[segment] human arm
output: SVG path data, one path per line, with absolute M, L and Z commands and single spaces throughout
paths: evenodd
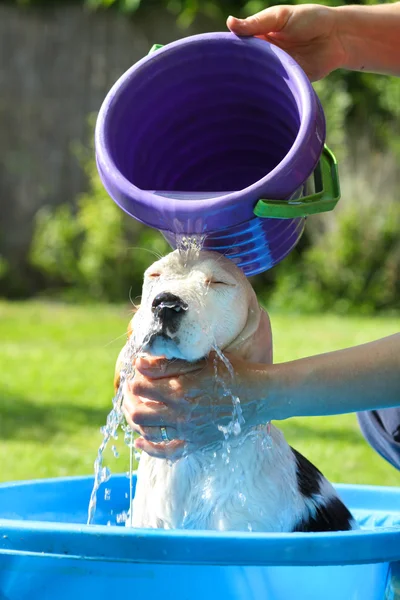
M 289 53 L 302 67 L 312 81 L 319 80 L 332 71 L 339 68 L 400 76 L 400 2 L 368 6 L 355 5 L 332 7 L 314 4 L 272 6 L 244 20 L 229 17 L 227 23 L 229 29 L 238 35 L 261 37 L 277 45 Z
M 223 365 L 219 365 L 219 376 L 240 400 L 247 427 L 296 416 L 312 416 L 329 415 L 392 407 L 400 404 L 400 333 L 382 339 L 355 347 L 274 365 L 250 363 L 230 357 L 236 377 L 232 380 Z M 130 383 L 124 403 L 124 411 L 129 423 L 143 437 L 135 444 L 150 454 L 163 457 L 181 451 L 185 445 L 190 451 L 213 442 L 222 437 L 216 426 L 226 422 L 231 405 L 231 398 L 222 397 L 212 406 L 211 401 L 216 389 L 213 359 L 194 364 L 177 361 L 169 364 L 154 358 L 137 360 L 137 377 Z M 160 425 L 166 426 L 170 438 L 184 440 L 169 447 L 153 442 L 160 442 Z M 155 401 L 150 405 L 140 399 L 145 398 Z
M 271 419 L 279 419 L 298 416 L 318 416 L 339 414 L 386 408 L 400 405 L 400 333 L 382 339 L 354 347 L 275 365 L 270 373 L 271 405 Z M 268 398 L 264 402 L 267 411 Z

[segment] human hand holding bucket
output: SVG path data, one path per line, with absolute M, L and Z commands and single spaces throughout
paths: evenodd
M 100 175 L 107 190 L 116 203 L 131 216 L 162 232 L 174 249 L 183 235 L 205 235 L 204 247 L 224 254 L 238 264 L 246 275 L 254 275 L 270 268 L 287 256 L 301 238 L 307 215 L 332 209 L 340 196 L 335 159 L 325 146 L 325 120 L 321 105 L 306 75 L 289 55 L 267 42 L 253 38 L 239 38 L 230 33 L 213 33 L 190 37 L 156 49 L 132 67 L 116 82 L 101 107 L 96 128 L 96 156 Z

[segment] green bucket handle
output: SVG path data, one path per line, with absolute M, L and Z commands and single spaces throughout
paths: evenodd
M 266 218 L 279 218 L 288 219 L 307 216 L 333 210 L 340 198 L 340 189 L 337 160 L 331 150 L 325 145 L 319 162 L 312 175 L 305 185 L 306 189 L 313 192 L 299 198 L 291 200 L 278 200 L 260 199 L 257 203 L 254 209 L 254 213 L 257 217 Z
M 333 210 L 340 198 L 340 188 L 337 162 L 334 155 L 327 145 L 324 145 L 323 151 L 320 159 L 313 173 L 304 186 L 307 194 L 298 199 L 285 200 L 259 199 L 254 209 L 254 213 L 257 217 L 266 218 L 293 219 L 291 218 L 303 217 Z M 164 46 L 161 44 L 154 44 L 151 48 L 148 54 L 153 53 Z
M 163 44 L 154 44 L 150 49 L 148 53 L 148 55 L 163 47 Z

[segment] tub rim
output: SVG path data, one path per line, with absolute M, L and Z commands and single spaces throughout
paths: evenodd
M 142 529 L 138 530 L 117 526 L 89 525 L 0 518 L 0 554 L 48 555 L 67 558 L 76 558 L 94 561 L 171 564 L 230 566 L 316 566 L 370 564 L 400 561 L 400 527 L 388 527 L 374 530 L 310 533 L 276 533 L 228 532 Z M 354 494 L 376 500 L 383 494 L 393 505 L 392 511 L 398 509 L 400 518 L 400 488 L 385 486 L 334 484 L 339 494 Z M 0 483 L 0 491 L 13 487 L 36 485 L 78 483 L 93 484 L 93 476 L 80 476 Z M 128 481 L 124 475 L 114 475 L 112 481 L 123 479 Z M 99 543 L 100 536 L 104 543 Z

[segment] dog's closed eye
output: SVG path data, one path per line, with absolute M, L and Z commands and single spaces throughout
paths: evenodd
M 154 273 L 152 273 L 148 274 L 148 277 L 151 278 L 156 278 L 160 277 L 160 273 L 156 272 Z
M 214 280 L 212 279 L 208 279 L 205 281 L 206 285 L 221 285 L 234 287 L 234 284 L 229 283 L 224 281 Z

